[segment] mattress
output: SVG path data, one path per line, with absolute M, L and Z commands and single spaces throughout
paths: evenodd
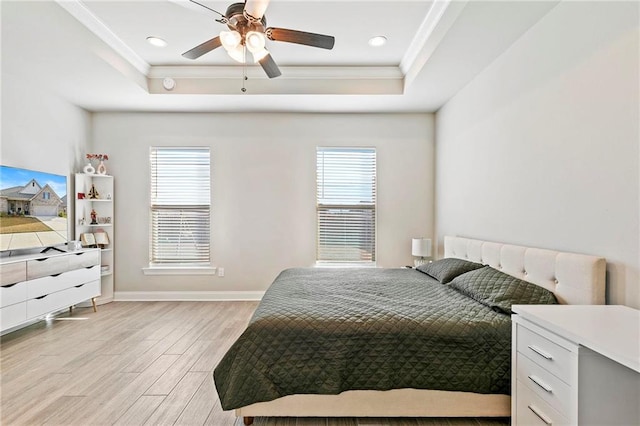
M 228 410 L 293 394 L 338 394 L 347 390 L 386 390 L 407 388 L 470 392 L 488 394 L 510 394 L 511 323 L 509 315 L 495 311 L 424 274 L 412 269 L 367 269 L 295 268 L 283 271 L 266 292 L 246 329 L 224 356 L 214 371 L 214 379 L 223 409 Z

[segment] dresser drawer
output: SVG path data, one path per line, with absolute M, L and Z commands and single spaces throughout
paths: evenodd
M 26 280 L 26 260 L 21 262 L 11 263 L 0 265 L 0 285 L 3 286 L 7 285 L 12 284 Z
M 0 288 L 0 307 L 3 307 L 25 301 L 27 297 L 27 282 L 24 281 L 16 283 L 3 285 Z
M 95 265 L 91 267 L 74 270 L 51 276 L 42 277 L 28 282 L 27 291 L 27 299 L 31 299 L 86 283 L 100 278 L 100 265 Z
M 567 417 L 572 410 L 573 404 L 573 399 L 572 388 L 561 380 L 520 353 L 518 353 L 516 362 L 517 364 L 517 380 L 522 383 L 526 384 L 533 392 L 551 406 Z M 574 388 L 573 392 L 578 392 Z
M 88 267 L 100 264 L 100 252 L 96 250 L 91 251 L 77 253 L 73 253 L 68 256 L 69 260 L 69 269 L 75 269 Z
M 26 302 L 22 302 L 1 308 L 0 309 L 0 329 L 5 330 L 18 325 L 26 321 L 27 317 L 26 312 Z
M 96 280 L 60 291 L 48 294 L 36 299 L 31 299 L 27 301 L 27 318 L 30 319 L 38 317 L 50 312 L 74 305 L 81 302 L 100 295 L 100 281 Z
M 520 324 L 517 324 L 517 351 L 525 355 L 530 359 L 568 384 L 572 383 L 573 379 L 572 375 L 576 370 L 575 366 L 577 361 L 576 357 L 569 350 L 534 332 Z
M 27 278 L 30 280 L 46 276 L 58 274 L 69 270 L 69 256 L 65 255 L 66 256 L 58 256 L 36 259 L 27 261 Z
M 513 419 L 515 426 L 543 426 L 570 425 L 569 420 L 539 397 L 525 385 L 518 380 L 517 383 L 517 397 L 515 419 Z

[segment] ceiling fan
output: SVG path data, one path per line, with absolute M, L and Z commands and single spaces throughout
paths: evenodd
M 299 44 L 331 50 L 335 42 L 335 37 L 326 35 L 273 27 L 266 27 L 266 18 L 264 14 L 270 0 L 247 0 L 243 3 L 235 3 L 228 6 L 225 15 L 193 0 L 191 2 L 208 9 L 222 16 L 222 18 L 215 20 L 228 26 L 229 31 L 221 31 L 219 35 L 205 42 L 182 54 L 185 58 L 195 59 L 217 48 L 222 46 L 233 59 L 241 63 L 246 63 L 247 50 L 251 53 L 255 62 L 259 63 L 269 78 L 280 77 L 281 72 L 266 47 L 266 39 L 277 41 Z

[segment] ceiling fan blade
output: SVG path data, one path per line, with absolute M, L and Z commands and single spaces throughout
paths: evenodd
M 221 46 L 222 44 L 219 36 L 217 36 L 205 42 L 182 54 L 183 57 L 190 59 L 196 59 L 205 54 Z
M 246 17 L 252 19 L 257 22 L 261 20 L 264 15 L 267 8 L 269 4 L 269 0 L 245 0 L 244 13 Z
M 269 78 L 274 78 L 280 76 L 281 72 L 277 65 L 273 59 L 270 53 L 269 53 L 259 61 L 259 62 L 265 72 Z
M 286 42 L 299 44 L 331 50 L 334 46 L 335 38 L 331 36 L 288 29 L 270 27 L 266 29 L 265 33 L 270 40 Z

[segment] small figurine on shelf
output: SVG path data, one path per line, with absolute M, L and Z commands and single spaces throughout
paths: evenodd
M 91 225 L 95 225 L 98 224 L 97 219 L 97 214 L 95 210 L 93 209 L 92 209 L 90 214 L 91 218 Z
M 89 199 L 97 199 L 99 198 L 99 194 L 94 185 L 92 184 L 90 191 L 89 190 L 88 195 Z

